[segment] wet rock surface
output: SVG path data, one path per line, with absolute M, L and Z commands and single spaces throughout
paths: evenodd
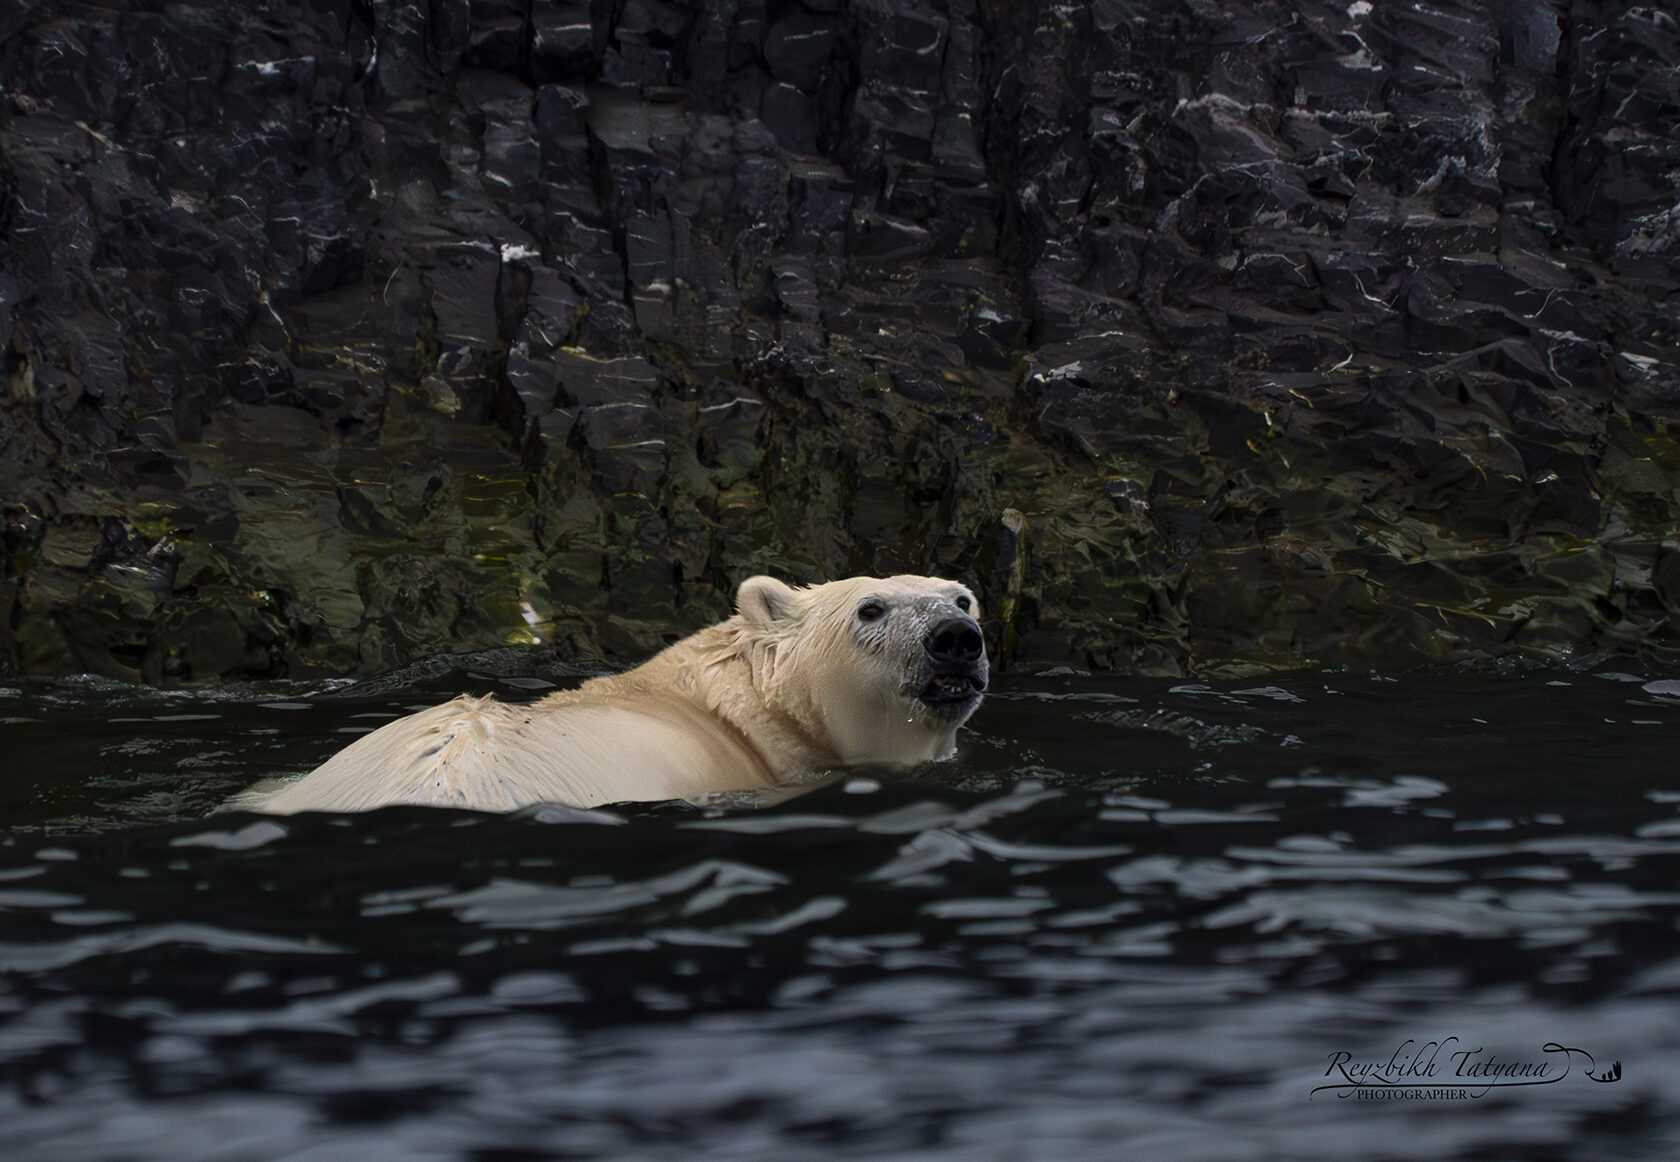
M 87 671 L 154 682 L 381 671 L 438 650 L 547 642 L 571 659 L 633 660 L 726 612 L 732 587 L 754 571 L 813 581 L 862 571 L 960 575 L 982 591 L 995 643 L 1016 659 L 1151 670 L 1675 649 L 1680 593 L 1680 323 L 1680 26 L 1664 8 L 1581 2 L 1279 4 L 1185 0 L 710 3 L 272 3 L 254 11 L 141 3 L 75 7 L 24 0 L 0 13 L 0 502 L 5 506 L 0 645 L 10 670 Z

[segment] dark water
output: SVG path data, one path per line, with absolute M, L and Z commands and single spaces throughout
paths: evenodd
M 529 697 L 557 676 L 509 654 L 359 689 L 292 687 L 173 697 L 76 684 L 0 694 L 0 1154 L 13 1160 L 694 1158 L 1187 1159 L 1668 1159 L 1680 1157 L 1680 778 L 1680 683 L 1655 674 L 1553 672 L 1509 677 L 1308 675 L 1208 686 L 1068 674 L 1005 678 L 966 734 L 960 759 L 903 777 L 868 772 L 768 809 L 537 810 L 509 818 L 402 808 L 356 817 L 204 816 L 224 795 L 268 774 L 305 769 L 386 716 L 466 688 Z M 1372 1083 L 1354 1090 L 1334 1062 Z

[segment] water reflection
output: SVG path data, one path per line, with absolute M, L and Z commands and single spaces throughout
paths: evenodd
M 1069 674 L 1005 681 L 968 737 L 961 760 L 904 777 L 864 771 L 769 807 L 536 808 L 510 818 L 416 809 L 280 820 L 207 811 L 246 781 L 308 766 L 336 745 L 331 735 L 466 687 L 535 693 L 571 677 L 482 659 L 361 691 L 307 687 L 182 697 L 73 686 L 0 695 L 6 741 L 24 773 L 7 784 L 0 871 L 0 1114 L 21 1159 L 598 1156 L 1094 1158 L 1151 1151 L 1173 1158 L 1667 1158 L 1677 1148 L 1680 802 L 1669 767 L 1680 685 L 1659 676 L 1438 677 L 1397 682 L 1328 674 L 1224 686 L 1104 680 Z M 1516 1061 L 1559 1042 L 1624 1065 L 1621 1079 L 1415 1100 L 1314 1092 L 1336 1053 L 1388 1061 L 1406 1041 L 1447 1040 Z

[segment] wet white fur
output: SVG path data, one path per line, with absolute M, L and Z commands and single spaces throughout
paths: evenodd
M 227 804 L 231 808 L 285 814 L 308 810 L 359 811 L 397 803 L 503 811 L 542 801 L 585 807 L 620 801 L 692 798 L 714 792 L 775 786 L 810 773 L 858 762 L 913 763 L 950 755 L 959 722 L 934 716 L 902 689 L 915 678 L 928 628 L 959 613 L 958 599 L 967 598 L 967 614 L 978 617 L 978 604 L 966 586 L 934 578 L 905 575 L 882 579 L 856 578 L 796 589 L 768 577 L 751 577 L 738 590 L 736 615 L 675 644 L 641 666 L 526 705 L 466 696 L 392 722 L 363 737 L 299 780 L 253 788 Z M 880 598 L 888 612 L 875 622 L 859 622 L 856 608 L 866 598 Z

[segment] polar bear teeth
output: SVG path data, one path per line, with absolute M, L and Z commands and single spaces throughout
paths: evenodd
M 965 675 L 939 675 L 928 683 L 919 693 L 919 698 L 928 702 L 942 703 L 968 701 L 977 695 L 976 683 L 972 677 Z

